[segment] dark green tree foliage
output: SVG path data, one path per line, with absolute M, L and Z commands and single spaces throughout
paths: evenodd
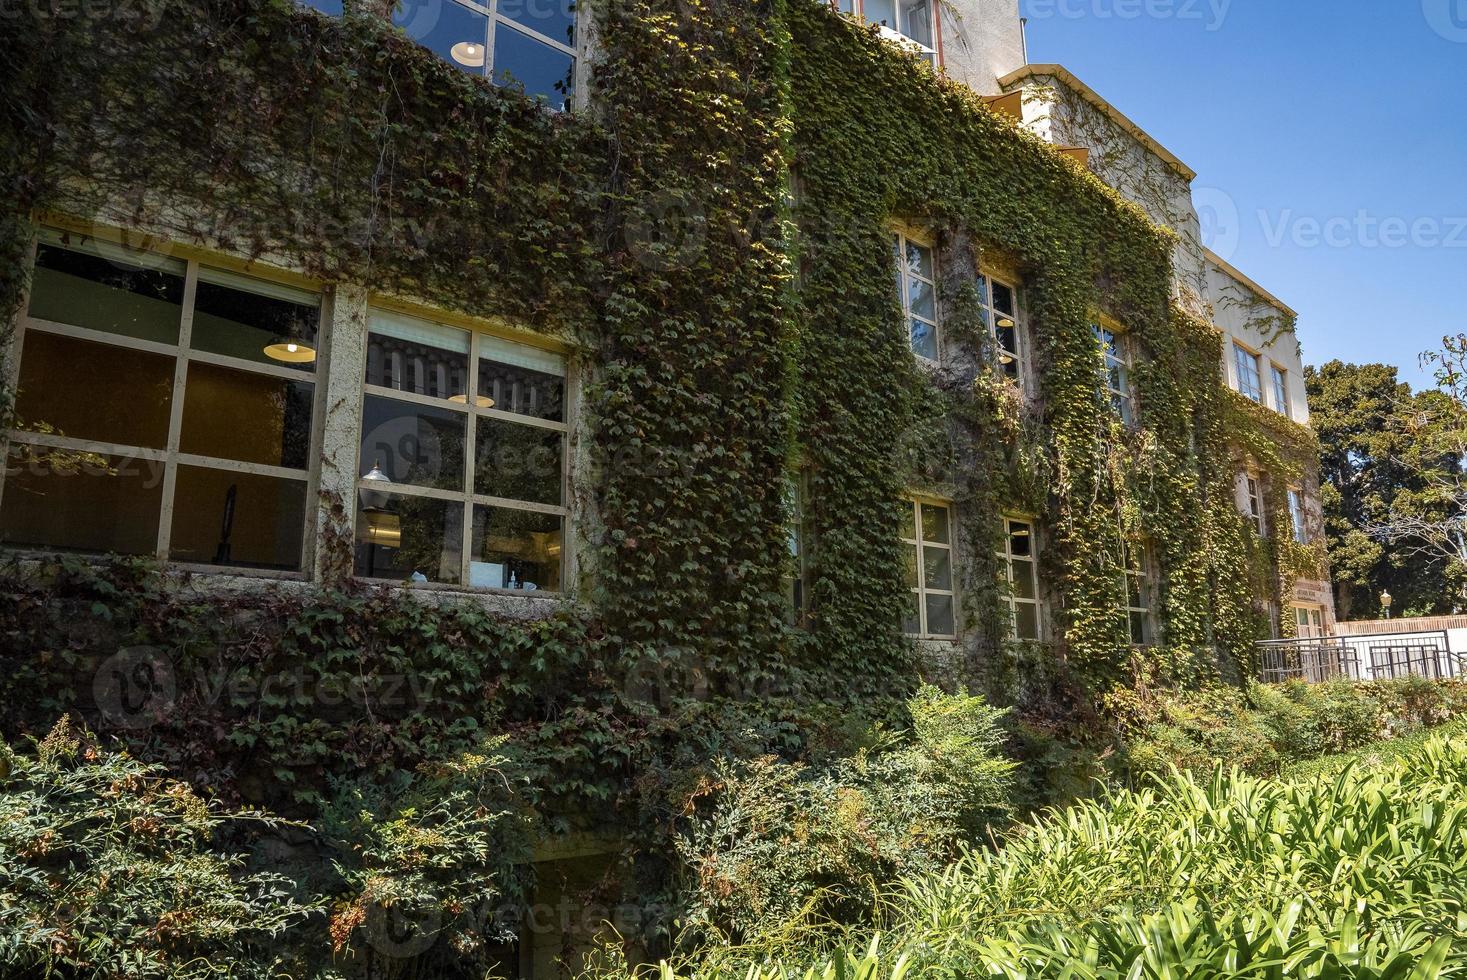
M 1379 595 L 1385 590 L 1393 594 L 1396 614 L 1432 615 L 1452 610 L 1446 561 L 1385 544 L 1368 530 L 1387 521 L 1394 512 L 1432 514 L 1440 509 L 1424 498 L 1424 469 L 1451 475 L 1458 467 L 1442 454 L 1430 459 L 1400 422 L 1418 409 L 1427 410 L 1440 395 L 1429 392 L 1413 394 L 1409 385 L 1399 382 L 1396 367 L 1380 364 L 1356 365 L 1335 361 L 1305 369 L 1311 420 L 1321 444 L 1321 487 L 1338 616 L 1342 619 L 1368 619 L 1380 615 Z

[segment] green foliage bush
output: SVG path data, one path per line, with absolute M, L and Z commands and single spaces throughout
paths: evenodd
M 815 938 L 785 944 L 779 957 L 765 957 L 758 948 L 722 951 L 660 970 L 663 980 L 679 976 L 763 980 L 937 976 L 1017 978 L 1309 977 L 1429 979 L 1467 970 L 1467 938 L 1461 930 L 1467 893 L 1467 803 L 1459 790 L 1467 776 L 1467 737 L 1440 734 L 1376 768 L 1347 770 L 1329 779 L 1278 780 L 1219 770 L 1207 777 L 1178 771 L 1146 788 L 1084 803 L 1013 830 L 997 851 L 972 851 L 944 871 L 906 877 L 884 909 L 882 945 L 844 943 L 832 953 Z
M 160 769 L 96 744 L 64 718 L 28 753 L 0 743 L 0 963 L 6 976 L 202 979 L 209 978 L 275 978 L 284 956 L 278 938 L 305 919 L 315 906 L 296 899 L 289 880 L 273 873 L 244 873 L 244 858 L 219 850 L 215 836 L 225 825 L 246 820 L 274 824 L 259 813 L 221 811 L 198 796 L 186 785 L 163 777 Z
M 1388 737 L 1443 724 L 1467 710 L 1467 683 L 1408 678 L 1370 683 L 1336 682 L 1317 684 L 1252 685 L 1245 689 L 1217 687 L 1162 695 L 1130 719 L 1122 765 L 1132 776 L 1166 773 L 1171 767 L 1208 770 L 1219 763 L 1259 775 L 1275 774 L 1288 764 L 1351 751 Z
M 691 941 L 769 942 L 776 936 L 808 928 L 869 921 L 885 885 L 898 875 L 939 868 L 1007 813 L 1011 765 L 1000 754 L 1002 712 L 967 694 L 947 695 L 927 686 L 910 699 L 911 733 L 885 739 L 875 747 L 823 765 L 790 764 L 771 757 L 719 764 L 689 802 L 694 809 L 677 839 L 684 887 L 690 897 L 685 920 Z

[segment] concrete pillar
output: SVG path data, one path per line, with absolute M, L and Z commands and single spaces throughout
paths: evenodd
M 357 476 L 368 327 L 367 289 L 353 284 L 339 284 L 332 297 L 318 365 L 318 416 L 321 420 L 315 534 L 310 544 L 314 580 L 323 584 L 335 583 L 352 574 Z

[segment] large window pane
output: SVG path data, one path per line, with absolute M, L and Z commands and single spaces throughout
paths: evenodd
M 360 466 L 363 474 L 375 466 L 392 482 L 465 491 L 464 453 L 466 417 L 464 413 L 368 395 L 364 400 Z
M 911 347 L 914 353 L 928 360 L 935 361 L 939 359 L 939 355 L 936 331 L 933 325 L 914 318 L 910 322 L 910 337 Z
M 180 446 L 182 452 L 205 456 L 300 469 L 308 469 L 314 387 L 310 382 L 288 380 L 192 362 L 188 369 Z
M 554 109 L 564 111 L 569 109 L 573 94 L 574 58 L 500 22 L 495 33 L 494 64 L 494 80 L 496 84 L 516 89 L 544 101 Z
M 901 0 L 900 5 L 901 25 L 899 29 L 903 34 L 927 48 L 933 48 L 933 37 L 932 10 L 929 0 Z
M 426 0 L 426 2 L 407 2 L 398 4 L 393 14 L 393 23 L 402 28 L 408 36 L 433 51 L 443 59 L 470 74 L 485 75 L 489 16 L 450 0 Z
M 923 540 L 928 542 L 941 543 L 949 543 L 949 512 L 946 507 L 924 504 L 921 507 Z
M 1015 623 L 1015 638 L 1022 640 L 1037 640 L 1039 636 L 1037 604 L 1029 603 L 1014 603 Z
M 190 345 L 197 350 L 306 371 L 314 371 L 318 348 L 319 299 L 298 291 L 201 269 L 197 286 Z
M 951 551 L 946 548 L 925 547 L 923 551 L 924 559 L 924 581 L 926 589 L 952 590 L 951 564 Z
M 1012 563 L 1013 582 L 1012 584 L 1014 598 L 1032 600 L 1036 598 L 1034 568 L 1031 561 L 1015 559 Z
M 356 528 L 355 572 L 359 577 L 458 584 L 461 576 L 463 503 L 391 494 L 362 494 L 364 506 L 358 508 Z
M 950 595 L 930 595 L 926 595 L 927 633 L 936 636 L 949 636 L 955 634 L 954 605 L 954 597 Z
M 576 5 L 574 0 L 500 0 L 497 9 L 500 14 L 531 30 L 568 46 L 575 46 L 575 17 Z
M 440 398 L 462 404 L 466 404 L 469 340 L 467 332 L 407 318 L 374 313 L 368 347 L 366 380 L 368 384 Z
M 565 380 L 562 374 L 551 373 L 528 366 L 521 366 L 481 357 L 478 370 L 477 406 L 555 421 L 564 421 L 564 396 Z M 537 353 L 525 355 L 524 360 L 546 361 L 548 366 L 556 361 L 554 357 Z M 486 345 L 491 342 L 486 337 L 480 343 Z
M 477 587 L 500 588 L 519 588 L 527 590 L 559 591 L 561 587 L 561 563 L 563 547 L 562 516 L 494 507 L 475 506 L 474 510 L 470 575 L 470 584 Z
M 563 480 L 563 436 L 562 432 L 481 416 L 476 421 L 476 462 L 474 492 L 483 495 L 548 504 L 561 504 Z
M 23 447 L 13 447 L 0 510 L 0 540 L 9 545 L 59 550 L 144 555 L 156 552 L 164 470 L 163 463 L 122 457 L 57 453 L 38 447 L 31 451 L 42 455 L 39 459 L 27 458 Z
M 293 570 L 300 568 L 306 501 L 306 483 L 302 480 L 292 480 L 192 466 L 180 466 L 177 471 L 168 557 L 172 560 L 220 565 Z
M 167 444 L 175 358 L 73 339 L 31 328 L 24 334 L 16 409 L 18 423 L 26 429 L 52 431 L 69 437 L 149 448 L 164 448 Z
M 43 243 L 38 246 L 29 310 L 32 317 L 120 334 L 124 336 L 170 344 L 178 341 L 184 283 L 182 262 L 99 244 L 84 252 Z

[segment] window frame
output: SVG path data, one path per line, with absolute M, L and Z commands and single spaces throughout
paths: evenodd
M 1287 489 L 1287 504 L 1295 542 L 1307 546 L 1310 542 L 1307 525 L 1307 517 L 1302 489 L 1296 486 L 1292 486 Z
M 1099 373 L 1101 381 L 1099 392 L 1109 401 L 1113 413 L 1128 427 L 1138 424 L 1138 410 L 1133 379 L 1135 358 L 1130 331 L 1109 317 L 1100 314 L 1092 317 L 1091 330 L 1097 344 L 1100 361 Z M 1115 366 L 1122 371 L 1124 388 L 1118 389 L 1111 385 L 1111 370 Z M 1111 337 L 1107 342 L 1106 333 Z
M 1316 604 L 1296 603 L 1291 606 L 1295 619 L 1295 639 L 1320 639 L 1327 635 L 1327 626 L 1324 606 Z
M 954 641 L 958 639 L 959 609 L 957 589 L 958 560 L 956 543 L 957 535 L 956 509 L 952 501 L 920 495 L 912 495 L 903 499 L 912 509 L 912 518 L 916 541 L 903 536 L 899 539 L 903 547 L 916 546 L 916 585 L 908 588 L 907 593 L 917 596 L 919 633 L 908 633 L 903 630 L 904 635 L 917 640 L 939 640 Z M 927 587 L 925 583 L 925 564 L 923 552 L 925 548 L 946 549 L 949 555 L 949 572 L 954 588 L 946 590 Z M 933 633 L 928 629 L 926 600 L 929 595 L 950 597 L 952 601 L 953 633 Z M 944 509 L 947 513 L 948 543 L 928 542 L 923 539 L 922 511 L 924 507 Z
M 1009 614 L 1008 638 L 1017 642 L 1038 642 L 1044 640 L 1044 620 L 1039 578 L 1040 543 L 1037 523 L 1030 517 L 1005 513 L 1001 518 L 1003 529 L 1003 545 L 998 554 L 1004 564 L 1009 591 L 1005 601 Z M 1024 599 L 1016 596 L 1013 587 L 1016 580 L 1014 561 L 1028 563 L 1034 599 Z M 1033 605 L 1036 636 L 1030 638 L 1018 636 L 1018 605 Z M 1014 555 L 1012 551 L 1013 527 L 1016 523 L 1028 526 L 1031 544 L 1029 556 Z
M 1260 405 L 1266 405 L 1263 383 L 1262 366 L 1262 357 L 1256 352 L 1235 339 L 1233 341 L 1234 361 L 1234 370 L 1236 377 L 1235 390 L 1244 397 Z M 1251 385 L 1247 379 L 1251 377 Z
M 1248 511 L 1247 516 L 1253 524 L 1257 535 L 1261 538 L 1267 538 L 1267 511 L 1266 502 L 1262 489 L 1261 477 L 1257 474 L 1244 471 L 1244 489 L 1248 504 Z
M 1021 291 L 1014 278 L 1003 273 L 980 266 L 978 274 L 981 290 L 980 305 L 995 352 L 993 368 L 1003 376 L 1008 377 L 1004 357 L 1010 357 L 1014 366 L 1013 380 L 1021 389 L 1025 388 L 1028 365 L 1028 338 L 1021 300 Z M 1008 289 L 1012 298 L 1013 311 L 1012 315 L 1015 350 L 1009 350 L 1004 347 L 999 338 L 998 320 L 1001 315 L 993 298 L 993 287 L 996 283 Z
M 909 352 L 921 363 L 936 366 L 941 366 L 943 353 L 942 320 L 942 307 L 938 287 L 941 274 L 938 251 L 934 239 L 906 226 L 897 225 L 891 228 L 889 234 L 895 238 L 896 277 L 903 322 Z M 930 281 L 924 277 L 910 274 L 905 257 L 908 243 L 927 250 L 931 257 L 932 277 Z M 933 315 L 931 319 L 911 311 L 911 285 L 912 280 L 931 285 L 933 297 Z M 917 352 L 913 343 L 911 324 L 914 319 L 931 325 L 935 357 L 931 358 Z
M 1131 647 L 1147 647 L 1156 645 L 1156 628 L 1153 612 L 1154 598 L 1151 591 L 1154 579 L 1150 545 L 1145 542 L 1122 541 L 1122 572 L 1124 625 Z M 1138 605 L 1132 603 L 1131 583 L 1134 578 L 1138 580 L 1137 595 L 1142 602 Z M 1134 628 L 1136 615 L 1141 615 L 1142 638 L 1138 640 Z
M 1275 362 L 1269 361 L 1270 378 L 1275 410 L 1286 418 L 1292 418 L 1288 393 L 1288 371 Z
M 26 291 L 12 331 L 9 377 L 12 392 L 20 377 L 26 334 L 33 332 L 173 359 L 167 436 L 163 448 L 145 447 L 10 428 L 0 433 L 8 468 L 9 450 L 16 445 L 120 457 L 163 466 L 154 557 L 178 569 L 193 572 L 302 580 L 308 577 L 310 556 L 315 552 L 316 497 L 319 484 L 327 376 L 321 353 L 329 349 L 333 297 L 321 285 L 286 271 L 211 254 L 202 256 L 191 249 L 175 249 L 166 241 L 159 246 L 126 242 L 126 236 L 97 232 L 79 232 L 62 226 L 42 225 L 32 239 L 26 262 L 33 271 L 41 245 L 88 254 L 82 247 L 89 242 L 135 254 L 144 267 L 149 258 L 183 264 L 183 290 L 179 306 L 179 330 L 176 344 L 152 340 L 31 316 L 33 288 Z M 305 498 L 297 568 L 287 569 L 181 560 L 169 557 L 178 474 L 180 466 L 301 482 Z M 247 374 L 313 384 L 306 468 L 295 468 L 181 452 L 189 366 L 194 363 Z M 309 294 L 317 298 L 317 359 L 311 372 L 191 348 L 200 269 Z M 7 552 L 54 554 L 43 545 L 3 546 Z M 0 495 L 6 481 L 0 476 Z
M 865 0 L 828 0 L 830 7 L 838 13 L 858 17 L 864 23 L 886 28 L 899 36 L 907 43 L 915 46 L 923 57 L 931 57 L 934 67 L 942 67 L 942 49 L 941 20 L 938 3 L 928 2 L 930 26 L 933 43 L 930 48 L 900 30 L 898 26 L 879 24 L 867 17 L 865 10 Z M 900 0 L 893 0 L 894 9 L 900 19 Z
M 368 327 L 362 343 L 369 343 L 372 313 L 380 311 L 395 316 L 404 316 L 470 335 L 464 402 L 358 381 L 360 399 L 357 417 L 356 478 L 357 504 L 363 492 L 431 499 L 463 505 L 458 583 L 428 582 L 413 586 L 502 595 L 560 597 L 572 593 L 574 523 L 572 509 L 571 446 L 576 410 L 578 382 L 577 364 L 567 351 L 525 343 L 524 338 L 477 323 L 458 322 L 419 308 L 407 309 L 372 297 L 367 306 Z M 361 455 L 366 398 L 375 397 L 437 410 L 449 411 L 464 417 L 464 468 L 461 491 L 396 482 L 386 487 L 363 476 L 369 469 Z M 470 585 L 475 506 L 556 515 L 561 518 L 560 586 L 556 589 L 525 590 Z M 517 423 L 561 434 L 560 505 L 553 505 L 476 493 L 474 487 L 478 418 Z M 478 396 L 480 354 L 484 337 L 506 341 L 561 357 L 564 365 L 563 421 L 558 422 L 475 404 Z M 396 585 L 405 584 L 401 579 L 360 576 L 363 581 Z M 353 560 L 358 542 L 353 541 Z

